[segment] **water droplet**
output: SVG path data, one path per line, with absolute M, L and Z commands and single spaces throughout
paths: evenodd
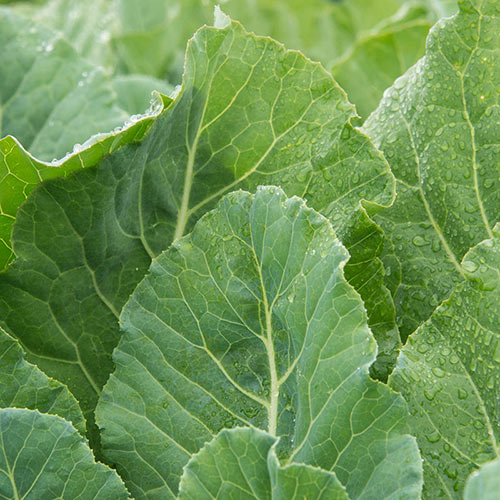
M 426 436 L 428 441 L 431 443 L 435 443 L 439 441 L 442 438 L 437 430 L 434 430 L 434 431 Z
M 467 261 L 463 262 L 463 267 L 466 272 L 473 273 L 477 271 L 478 267 L 479 267 L 477 263 L 473 261 Z
M 422 247 L 428 245 L 429 243 L 422 237 L 418 235 L 412 239 L 414 245 L 418 247 Z

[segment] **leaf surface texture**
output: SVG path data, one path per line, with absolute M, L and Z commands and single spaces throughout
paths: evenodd
M 465 272 L 460 263 L 465 253 L 473 246 L 492 234 L 492 229 L 498 218 L 500 199 L 498 192 L 498 156 L 500 141 L 498 94 L 500 87 L 500 75 L 497 69 L 500 62 L 500 15 L 497 1 L 464 0 L 460 4 L 460 12 L 456 16 L 439 21 L 428 37 L 426 55 L 388 90 L 378 109 L 371 115 L 364 128 L 384 153 L 397 180 L 397 199 L 394 205 L 377 219 L 387 236 L 383 258 L 388 274 L 387 281 L 395 300 L 399 324 L 403 338 L 416 328 L 450 292 L 455 284 L 465 279 Z
M 361 298 L 345 280 L 342 270 L 349 256 L 326 219 L 307 207 L 300 198 L 287 199 L 279 188 L 260 188 L 254 196 L 241 191 L 225 196 L 216 209 L 201 219 L 192 232 L 154 260 L 149 273 L 139 285 L 121 314 L 124 334 L 113 356 L 117 369 L 110 377 L 98 405 L 97 420 L 103 432 L 103 446 L 106 457 L 115 463 L 136 498 L 174 498 L 183 466 L 200 448 L 223 428 L 252 425 L 280 438 L 277 454 L 286 463 L 304 463 L 334 472 L 352 498 L 365 499 L 418 495 L 421 486 L 420 461 L 413 437 L 407 436 L 407 408 L 401 397 L 368 376 L 368 369 L 376 355 L 376 344 L 370 332 Z
M 13 236 L 16 261 L 0 278 L 0 317 L 10 333 L 20 339 L 30 362 L 36 362 L 47 374 L 67 384 L 77 398 L 91 425 L 96 401 L 112 369 L 111 353 L 120 336 L 117 320 L 122 307 L 148 269 L 151 259 L 190 229 L 199 217 L 211 209 L 224 193 L 240 188 L 255 190 L 260 183 L 279 183 L 289 195 L 300 195 L 329 218 L 352 254 L 353 277 L 373 314 L 369 317 L 382 346 L 381 373 L 387 373 L 398 339 L 390 293 L 383 287 L 383 270 L 377 255 L 381 249 L 381 231 L 367 215 L 392 202 L 394 183 L 386 162 L 367 138 L 349 123 L 355 112 L 343 92 L 321 66 L 267 38 L 250 35 L 238 24 L 227 21 L 225 28 L 203 27 L 188 45 L 184 88 L 174 102 L 155 120 L 141 144 L 128 144 L 103 159 L 96 168 L 85 168 L 67 178 L 42 184 L 19 210 Z
M 410 405 L 412 434 L 417 437 L 424 461 L 425 498 L 462 498 L 464 483 L 469 473 L 486 462 L 500 456 L 497 395 L 500 384 L 500 351 L 498 319 L 500 312 L 500 237 L 497 226 L 493 238 L 480 243 L 466 254 L 461 264 L 469 280 L 457 286 L 451 295 L 409 339 L 407 344 L 402 350 L 389 384 L 402 394 Z

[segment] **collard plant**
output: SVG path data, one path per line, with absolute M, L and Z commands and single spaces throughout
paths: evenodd
M 0 84 L 3 138 L 0 142 L 0 374 L 0 498 L 11 499 L 371 499 L 494 499 L 498 493 L 500 344 L 500 265 L 499 186 L 500 8 L 495 0 L 444 2 L 380 0 L 364 11 L 360 2 L 227 2 L 228 11 L 322 61 L 324 66 L 266 36 L 254 35 L 216 8 L 215 25 L 201 27 L 187 44 L 181 85 L 167 97 L 179 71 L 179 52 L 194 24 L 203 24 L 209 2 L 148 2 L 139 12 L 131 1 L 94 2 L 92 14 L 71 0 L 17 2 L 0 10 L 2 58 L 10 69 Z M 363 125 L 350 96 L 364 118 L 374 109 Z M 147 113 L 147 95 L 157 90 Z

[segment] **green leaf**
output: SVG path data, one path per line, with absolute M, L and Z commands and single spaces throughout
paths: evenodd
M 271 36 L 289 47 L 301 50 L 308 56 L 323 63 L 328 68 L 334 67 L 334 74 L 364 117 L 376 107 L 385 89 L 423 55 L 425 38 L 430 27 L 437 19 L 456 10 L 456 1 L 426 0 L 370 0 L 351 0 L 340 2 L 321 0 L 225 0 L 223 8 L 232 18 L 240 20 L 250 30 L 258 34 Z M 112 72 L 131 73 L 143 73 L 167 79 L 172 82 L 180 81 L 185 43 L 197 27 L 211 21 L 213 6 L 219 2 L 202 0 L 178 0 L 174 1 L 152 0 L 138 4 L 135 0 L 118 0 L 111 3 L 104 0 L 94 0 L 83 3 L 77 0 L 51 0 L 42 8 L 22 8 L 27 14 L 62 32 L 81 54 L 93 61 L 97 60 Z
M 303 463 L 333 471 L 353 499 L 417 497 L 421 487 L 420 460 L 414 439 L 406 434 L 408 411 L 402 398 L 368 376 L 368 369 L 376 355 L 376 345 L 367 324 L 366 314 L 361 299 L 341 273 L 348 256 L 328 221 L 297 198 L 287 199 L 279 188 L 263 187 L 254 196 L 240 191 L 225 196 L 217 208 L 199 221 L 191 234 L 179 240 L 153 261 L 149 274 L 138 286 L 120 316 L 124 334 L 113 356 L 116 367 L 101 396 L 96 419 L 102 430 L 104 455 L 114 463 L 136 498 L 174 498 L 184 464 L 221 429 L 237 426 L 255 426 L 281 438 L 277 452 L 284 464 Z
M 388 274 L 387 281 L 395 300 L 401 334 L 405 337 L 427 319 L 436 306 L 448 295 L 454 284 L 464 280 L 465 274 L 460 262 L 467 250 L 492 234 L 491 228 L 498 218 L 500 199 L 497 191 L 500 136 L 498 97 L 500 74 L 497 70 L 498 64 L 500 19 L 496 1 L 463 0 L 458 15 L 438 22 L 429 35 L 426 55 L 388 90 L 378 109 L 369 118 L 364 128 L 385 154 L 397 179 L 398 196 L 395 204 L 376 219 L 387 235 L 383 259 Z
M 179 487 L 179 500 L 201 500 L 219 498 L 291 500 L 301 500 L 308 498 L 319 500 L 349 500 L 345 490 L 332 473 L 298 463 L 281 468 L 275 452 L 276 438 L 254 428 L 238 428 L 230 430 L 224 430 L 190 459 L 184 470 Z
M 424 0 L 423 4 L 427 5 L 430 10 L 435 13 L 436 18 L 439 19 L 443 17 L 448 17 L 456 13 L 458 9 L 457 4 L 458 4 L 457 0 Z M 413 0 L 406 0 L 406 3 L 411 3 Z
M 198 0 L 175 0 L 168 2 L 157 0 L 139 3 L 134 0 L 117 0 L 111 4 L 105 0 L 90 0 L 91 7 L 76 0 L 51 0 L 41 9 L 32 7 L 24 11 L 29 15 L 40 20 L 51 28 L 62 32 L 81 54 L 114 69 L 117 63 L 119 72 L 146 74 L 162 78 L 168 75 L 168 80 L 174 82 L 181 76 L 184 47 L 194 30 L 201 25 L 211 22 L 214 8 L 219 2 Z M 358 39 L 395 14 L 405 2 L 401 0 L 373 0 L 368 4 L 363 0 L 351 0 L 339 3 L 322 0 L 311 0 L 306 3 L 299 0 L 226 0 L 223 5 L 224 11 L 258 34 L 271 36 L 292 48 L 302 50 L 310 57 L 323 63 L 328 67 L 338 58 L 347 52 Z
M 66 500 L 112 500 L 129 499 L 128 494 L 123 484 L 115 472 L 104 465 L 96 463 L 86 442 L 68 422 L 58 416 L 41 414 L 37 411 L 9 408 L 0 410 L 0 498 L 5 500 L 18 499 L 32 499 L 60 498 Z
M 11 237 L 13 225 L 15 221 L 18 208 L 26 199 L 32 190 L 42 181 L 59 177 L 64 177 L 77 170 L 95 165 L 106 155 L 112 153 L 123 145 L 139 141 L 143 138 L 154 120 L 164 107 L 168 107 L 169 99 L 164 96 L 157 96 L 157 102 L 144 116 L 136 117 L 135 123 L 127 122 L 123 129 L 110 133 L 99 134 L 94 136 L 79 147 L 75 147 L 73 152 L 60 160 L 49 163 L 38 160 L 28 153 L 15 138 L 8 136 L 0 140 L 0 270 L 4 269 L 13 257 Z
M 498 493 L 500 490 L 500 460 L 496 460 L 486 464 L 481 467 L 478 472 L 473 473 L 468 479 L 466 485 L 464 495 L 464 500 L 496 500 L 498 497 Z
M 161 78 L 165 78 L 171 82 L 179 82 L 182 74 L 183 56 L 185 46 L 192 34 L 198 27 L 211 22 L 213 17 L 213 9 L 217 2 L 211 1 L 189 0 L 177 0 L 169 2 L 158 0 L 152 0 L 145 3 L 139 3 L 134 0 L 118 0 L 114 6 L 115 25 L 111 32 L 111 42 L 114 55 L 118 60 L 118 69 L 126 73 L 141 73 Z
M 407 345 L 402 349 L 396 369 L 390 379 L 390 385 L 402 393 L 410 406 L 412 434 L 417 437 L 424 460 L 425 498 L 461 498 L 465 480 L 471 471 L 487 461 L 500 456 L 500 434 L 498 423 L 500 416 L 497 400 L 500 383 L 500 329 L 497 321 L 500 311 L 500 227 L 496 227 L 493 238 L 480 243 L 465 255 L 462 266 L 469 279 L 458 286 L 451 295 L 415 333 L 410 336 Z
M 102 386 L 112 370 L 111 352 L 120 338 L 117 318 L 122 307 L 148 269 L 152 258 L 193 227 L 195 220 L 214 207 L 222 195 L 237 188 L 253 190 L 263 182 L 279 183 L 288 195 L 300 195 L 330 218 L 341 239 L 347 241 L 359 274 L 360 293 L 377 305 L 373 326 L 384 341 L 385 355 L 392 359 L 398 342 L 390 294 L 382 287 L 383 271 L 376 255 L 381 249 L 381 232 L 366 215 L 392 202 L 394 183 L 387 163 L 366 137 L 352 127 L 353 107 L 328 73 L 296 51 L 288 51 L 272 40 L 248 34 L 237 22 L 222 28 L 202 28 L 188 46 L 183 90 L 169 108 L 157 118 L 141 144 L 129 144 L 103 159 L 97 168 L 86 168 L 67 178 L 42 184 L 19 210 L 13 237 L 16 261 L 0 278 L 0 317 L 6 327 L 22 344 L 30 361 L 39 365 L 47 374 L 66 383 L 77 398 L 89 423 Z M 386 362 L 380 368 L 387 371 Z
M 81 143 L 96 133 L 109 131 L 122 124 L 128 115 L 115 104 L 116 97 L 111 88 L 109 80 L 102 71 L 81 59 L 73 48 L 55 33 L 21 17 L 14 15 L 9 8 L 0 8 L 0 66 L 9 69 L 0 81 L 1 135 L 13 135 L 34 155 L 44 160 L 61 157 L 71 150 L 76 143 Z
M 81 411 L 74 397 L 64 385 L 48 377 L 35 366 L 24 360 L 24 352 L 17 341 L 0 329 L 0 388 L 0 408 L 12 407 L 36 409 L 43 413 L 56 414 L 68 420 L 83 434 L 85 430 L 85 425 Z
M 362 0 L 350 0 L 341 2 L 318 0 L 312 0 L 305 2 L 298 0 L 264 0 L 250 1 L 228 0 L 222 7 L 233 17 L 240 20 L 251 29 L 260 34 L 269 34 L 291 47 L 302 50 L 310 57 L 321 62 L 327 67 L 346 54 L 360 38 L 377 29 L 378 25 L 397 13 L 405 0 L 373 0 L 369 2 Z
M 147 108 L 153 89 L 168 95 L 173 88 L 162 80 L 141 74 L 124 74 L 116 75 L 117 67 L 121 64 L 118 58 L 119 47 L 115 47 L 114 37 L 122 30 L 121 16 L 123 12 L 121 5 L 125 2 L 119 0 L 111 3 L 107 0 L 92 0 L 85 2 L 74 0 L 50 0 L 41 6 L 22 3 L 15 6 L 15 12 L 26 18 L 36 20 L 37 24 L 42 25 L 56 33 L 72 46 L 81 57 L 97 66 L 102 66 L 107 74 L 114 75 L 112 81 L 113 90 L 118 94 L 117 106 L 129 114 L 142 113 Z M 139 57 L 140 61 L 154 61 L 153 53 L 167 51 L 172 47 L 172 40 L 155 40 L 155 44 L 143 48 Z M 168 5 L 164 2 L 154 1 L 143 3 L 133 19 L 141 26 L 141 30 L 148 29 L 143 22 L 143 15 L 154 5 L 159 6 L 163 9 Z M 199 25 L 195 24 L 185 35 L 185 40 L 181 40 L 174 44 L 177 50 L 183 50 L 189 36 Z M 171 19 L 172 24 L 177 20 Z M 153 40 L 155 35 L 151 34 Z
M 125 122 L 125 127 L 106 134 L 98 134 L 82 145 L 78 144 L 93 134 L 106 131 L 123 122 L 127 115 L 116 104 L 116 99 L 125 106 L 136 109 L 136 101 L 145 94 L 148 86 L 153 87 L 153 82 L 138 82 L 134 79 L 112 81 L 120 97 L 114 94 L 108 81 L 101 72 L 79 58 L 71 47 L 53 33 L 14 15 L 7 9 L 0 9 L 0 46 L 9 48 L 0 53 L 0 63 L 11 69 L 0 84 L 1 111 L 0 116 L 2 134 L 15 134 L 16 138 L 8 136 L 0 140 L 0 270 L 6 267 L 13 256 L 11 238 L 12 227 L 19 206 L 37 184 L 46 179 L 67 175 L 75 170 L 94 165 L 105 155 L 128 143 L 141 139 L 149 128 L 154 115 L 162 109 L 160 105 L 146 113 L 148 117 L 134 117 L 138 123 Z M 64 155 L 67 150 L 73 152 L 59 161 L 45 162 L 37 159 L 26 151 L 25 147 L 42 158 L 48 159 Z M 130 95 L 124 96 L 124 84 Z

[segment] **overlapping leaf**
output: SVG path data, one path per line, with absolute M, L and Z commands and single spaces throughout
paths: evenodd
M 111 3 L 105 0 L 91 0 L 91 9 L 76 0 L 50 0 L 41 8 L 32 5 L 16 7 L 30 17 L 35 17 L 51 28 L 61 32 L 83 56 L 98 60 L 106 67 L 118 68 L 119 72 L 148 74 L 158 77 L 180 75 L 185 44 L 196 28 L 211 21 L 214 7 L 218 2 L 211 0 L 176 0 L 168 2 L 153 0 L 140 4 L 133 0 L 116 0 Z M 227 13 L 247 26 L 258 34 L 272 36 L 292 48 L 303 50 L 309 56 L 329 66 L 348 51 L 356 41 L 395 14 L 405 4 L 405 0 L 374 0 L 368 4 L 363 0 L 350 0 L 346 2 L 330 2 L 322 0 L 312 0 L 306 3 L 296 0 L 226 0 L 223 7 Z
M 135 124 L 128 120 L 122 129 L 106 133 L 117 125 L 123 125 L 126 117 L 133 113 L 144 112 L 146 108 L 140 109 L 142 101 L 147 102 L 151 97 L 146 97 L 153 83 L 143 78 L 129 76 L 113 80 L 113 91 L 109 80 L 101 72 L 79 58 L 74 50 L 54 33 L 13 15 L 8 9 L 0 9 L 0 46 L 4 48 L 0 56 L 0 64 L 9 70 L 0 84 L 2 135 L 13 134 L 0 140 L 0 270 L 4 268 L 12 258 L 11 232 L 18 208 L 35 186 L 43 180 L 66 175 L 76 170 L 96 164 L 104 155 L 112 152 L 124 144 L 140 140 L 149 128 L 153 118 L 169 100 L 166 96 L 157 96 L 158 105 L 139 120 L 137 115 Z M 61 160 L 48 163 L 37 159 L 25 149 L 45 159 L 61 157 L 68 151 L 74 151 Z M 87 142 L 89 136 L 102 133 Z M 160 90 L 168 89 L 160 85 Z M 85 145 L 76 144 L 85 141 Z
M 263 499 L 284 500 L 301 500 L 308 498 L 319 500 L 349 500 L 346 492 L 333 473 L 301 464 L 296 464 L 281 467 L 275 453 L 276 438 L 254 428 L 237 428 L 232 430 L 224 430 L 189 461 L 184 470 L 179 489 L 179 500 L 207 500 L 215 498 Z
M 127 145 L 101 161 L 98 168 L 84 169 L 67 178 L 43 184 L 20 209 L 14 232 L 16 262 L 0 278 L 0 316 L 10 333 L 20 339 L 30 361 L 38 363 L 47 374 L 66 383 L 75 394 L 90 421 L 101 388 L 112 369 L 111 353 L 120 336 L 116 320 L 122 307 L 148 268 L 152 258 L 192 227 L 196 219 L 213 207 L 222 195 L 241 186 L 251 190 L 263 182 L 279 183 L 289 195 L 299 194 L 329 217 L 350 249 L 360 293 L 377 307 L 369 318 L 389 360 L 398 341 L 389 293 L 383 288 L 381 263 L 375 259 L 381 243 L 380 229 L 371 223 L 360 201 L 365 198 L 370 212 L 393 200 L 393 179 L 386 163 L 367 138 L 349 124 L 355 112 L 343 92 L 319 64 L 312 63 L 296 51 L 288 51 L 272 40 L 247 34 L 237 22 L 222 28 L 202 28 L 189 44 L 184 88 L 173 104 L 154 123 L 142 144 Z
M 391 385 L 403 395 L 410 405 L 412 433 L 417 436 L 424 460 L 425 497 L 429 499 L 442 498 L 461 498 L 465 480 L 471 471 L 487 461 L 500 456 L 500 445 L 498 394 L 500 387 L 500 329 L 498 323 L 500 312 L 500 234 L 497 227 L 493 238 L 480 244 L 467 253 L 461 265 L 469 280 L 458 286 L 449 299 L 435 311 L 429 320 L 410 336 L 408 343 L 401 352 L 396 369 L 390 380 Z
M 351 0 L 340 2 L 323 0 L 225 0 L 223 7 L 227 13 L 258 34 L 271 36 L 291 48 L 302 50 L 306 55 L 321 62 L 328 68 L 334 68 L 334 73 L 364 118 L 376 107 L 385 89 L 423 55 L 425 38 L 429 28 L 437 19 L 456 10 L 456 2 L 452 0 Z M 180 81 L 185 43 L 196 28 L 211 21 L 213 7 L 220 2 L 209 0 L 151 0 L 139 3 L 134 0 L 94 0 L 84 3 L 77 0 L 50 0 L 43 7 L 23 5 L 17 9 L 59 31 L 86 57 L 99 61 L 112 72 L 127 73 L 143 73 L 166 79 L 174 84 Z
M 77 170 L 95 165 L 106 155 L 111 153 L 124 145 L 141 140 L 149 129 L 156 114 L 160 112 L 164 104 L 169 105 L 169 98 L 162 96 L 158 100 L 158 104 L 151 112 L 150 116 L 144 116 L 134 124 L 119 131 L 95 136 L 88 142 L 60 161 L 48 163 L 37 160 L 24 149 L 15 138 L 9 136 L 0 140 L 0 270 L 4 269 L 13 257 L 11 237 L 14 224 L 19 206 L 25 201 L 31 191 L 42 181 L 59 177 L 64 177 Z
M 63 498 L 67 500 L 125 500 L 129 498 L 125 487 L 115 472 L 104 465 L 96 463 L 86 442 L 68 422 L 58 416 L 41 414 L 37 411 L 9 408 L 0 410 L 0 496 L 2 500 Z
M 72 47 L 55 33 L 21 17 L 14 15 L 9 8 L 0 8 L 0 65 L 3 74 L 0 80 L 1 124 L 1 135 L 14 135 L 33 155 L 45 161 L 59 158 L 71 151 L 76 143 L 81 143 L 96 133 L 110 131 L 124 122 L 129 115 L 115 104 L 116 97 L 111 88 L 109 81 L 103 72 L 82 59 Z
M 465 273 L 460 261 L 469 248 L 490 235 L 500 209 L 498 156 L 500 144 L 499 109 L 498 101 L 500 86 L 500 14 L 496 0 L 462 0 L 459 15 L 438 22 L 429 35 L 426 56 L 404 76 L 397 80 L 366 124 L 365 129 L 385 154 L 397 179 L 398 198 L 393 207 L 377 219 L 387 236 L 384 258 L 388 275 L 388 282 L 395 299 L 400 327 L 404 336 L 414 330 L 450 292 L 454 285 L 464 279 Z
M 468 479 L 465 489 L 464 498 L 466 500 L 496 500 L 498 497 L 498 493 L 500 490 L 500 460 L 496 460 L 484 465 L 480 468 L 478 472 L 473 473 Z
M 362 301 L 341 272 L 349 256 L 326 219 L 304 205 L 300 198 L 287 199 L 279 188 L 260 188 L 255 196 L 240 191 L 226 196 L 218 207 L 200 220 L 191 234 L 175 242 L 170 249 L 154 259 L 149 273 L 136 289 L 121 315 L 124 334 L 113 356 L 117 368 L 108 381 L 97 408 L 97 421 L 103 432 L 103 453 L 115 464 L 136 498 L 174 498 L 184 464 L 209 440 L 222 429 L 237 426 L 255 426 L 281 438 L 277 455 L 286 463 L 303 463 L 334 471 L 352 499 L 403 497 L 417 498 L 421 485 L 419 455 L 413 438 L 406 435 L 408 413 L 403 398 L 369 378 L 368 369 L 376 354 L 376 345 L 369 330 Z
M 35 366 L 24 360 L 24 353 L 18 342 L 0 329 L 0 408 L 14 407 L 36 409 L 43 413 L 49 413 L 58 415 L 69 421 L 83 434 L 85 430 L 85 425 L 82 414 L 75 399 L 65 386 L 58 382 L 49 378 Z

